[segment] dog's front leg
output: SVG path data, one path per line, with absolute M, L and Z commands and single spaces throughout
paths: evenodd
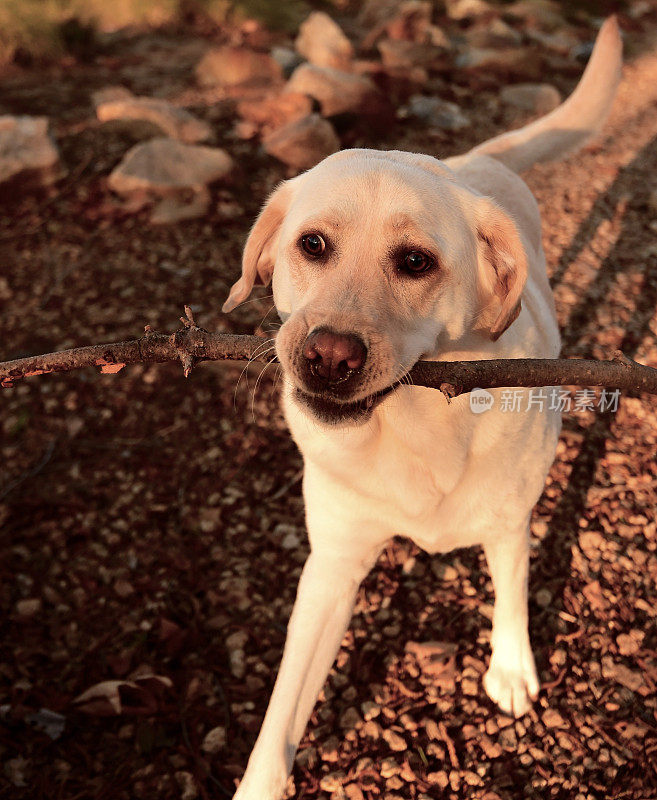
M 373 560 L 364 561 L 313 551 L 304 566 L 288 628 L 282 661 L 265 719 L 243 778 L 235 795 L 236 800 L 278 800 L 283 793 L 297 747 L 320 690 L 326 679 L 350 620 L 359 584 L 370 568 Z
M 527 591 L 529 556 L 529 530 L 528 521 L 519 526 L 499 533 L 483 545 L 492 579 L 495 595 L 491 643 L 492 653 L 489 668 L 484 678 L 484 686 L 488 694 L 503 711 L 519 717 L 531 709 L 531 701 L 538 696 L 539 686 L 528 631 Z

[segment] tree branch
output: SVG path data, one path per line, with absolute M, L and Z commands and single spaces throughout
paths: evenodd
M 117 373 L 128 364 L 181 361 L 186 377 L 198 362 L 225 360 L 273 362 L 270 345 L 273 340 L 252 336 L 210 333 L 196 325 L 191 310 L 187 305 L 183 328 L 170 335 L 156 333 L 148 325 L 144 336 L 137 340 L 84 347 L 0 363 L 0 386 L 7 388 L 26 377 L 96 366 L 104 373 Z M 626 391 L 657 394 L 657 369 L 644 366 L 618 352 L 612 361 L 574 359 L 503 359 L 445 362 L 419 361 L 410 371 L 408 375 L 413 384 L 439 389 L 449 399 L 477 388 L 558 386 L 563 385 L 598 386 Z

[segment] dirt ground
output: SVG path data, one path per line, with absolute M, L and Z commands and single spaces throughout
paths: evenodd
M 306 547 L 300 486 L 301 461 L 277 409 L 276 375 L 224 364 L 202 366 L 186 381 L 176 365 L 127 368 L 115 376 L 84 372 L 33 379 L 1 393 L 0 462 L 0 795 L 20 800 L 230 797 L 246 765 L 274 680 Z M 305 798 L 545 798 L 657 799 L 657 398 L 622 397 L 617 411 L 566 412 L 558 456 L 534 515 L 529 627 L 544 688 L 533 713 L 516 722 L 500 714 L 486 698 L 480 679 L 487 663 L 492 590 L 482 553 L 475 548 L 431 558 L 400 538 L 390 545 L 360 591 L 355 617 L 300 748 L 293 776 L 297 796 Z M 52 196 L 4 196 L 0 228 L 0 358 L 138 336 L 147 322 L 160 331 L 172 331 L 186 302 L 207 329 L 270 335 L 274 318 L 267 292 L 228 318 L 218 311 L 239 268 L 241 245 L 261 201 L 286 170 L 251 142 L 231 138 L 230 104 L 195 105 L 242 167 L 232 185 L 214 189 L 212 211 L 201 220 L 160 228 L 120 209 L 108 195 L 106 175 L 140 133 L 133 127 L 93 122 L 90 91 L 125 81 L 133 91 L 177 99 L 193 97 L 191 68 L 207 43 L 197 38 L 161 34 L 121 42 L 95 63 L 16 72 L 1 84 L 0 111 L 50 115 L 68 174 Z M 535 168 L 527 177 L 543 211 L 545 245 L 567 354 L 608 357 L 617 349 L 657 367 L 657 54 L 649 28 L 636 34 L 643 44 L 627 67 L 610 123 L 597 143 L 563 163 Z M 453 88 L 475 122 L 465 133 L 435 135 L 400 121 L 385 140 L 356 139 L 348 144 L 392 147 L 448 156 L 506 127 L 510 121 L 493 106 L 498 87 L 490 80 L 470 80 Z M 151 674 L 165 678 L 122 687 L 120 715 L 102 701 L 82 707 L 73 700 L 96 683 Z M 457 649 L 434 676 L 422 670 L 408 642 L 453 642 Z M 39 708 L 62 714 L 66 727 L 55 739 L 40 727 Z M 575 85 L 578 67 L 548 76 L 564 91 Z

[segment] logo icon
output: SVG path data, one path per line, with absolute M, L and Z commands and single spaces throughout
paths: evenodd
M 479 414 L 491 409 L 494 403 L 494 396 L 490 391 L 480 388 L 474 388 L 470 393 L 469 398 L 471 413 Z

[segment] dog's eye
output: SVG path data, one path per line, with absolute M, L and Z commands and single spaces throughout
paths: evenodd
M 432 267 L 433 263 L 431 259 L 425 254 L 419 251 L 410 251 L 403 256 L 402 268 L 407 272 L 416 274 L 426 272 Z
M 319 257 L 324 253 L 326 246 L 324 239 L 319 234 L 308 234 L 301 237 L 301 245 L 304 251 L 309 255 L 313 257 Z

